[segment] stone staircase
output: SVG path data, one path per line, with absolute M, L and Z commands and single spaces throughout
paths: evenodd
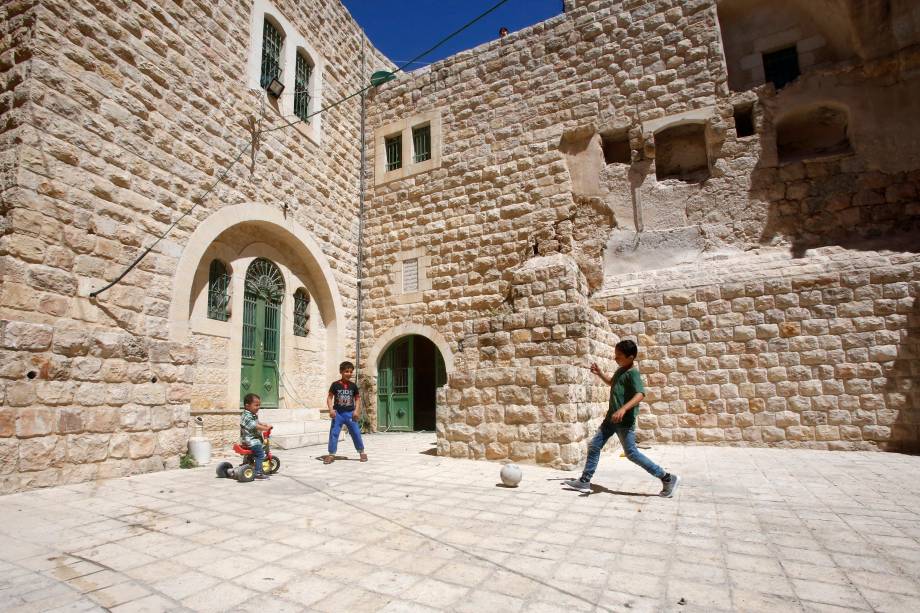
M 328 442 L 330 423 L 328 419 L 322 417 L 320 409 L 314 408 L 305 408 L 301 409 L 262 409 L 259 413 L 259 420 L 271 424 L 273 428 L 271 439 L 271 445 L 278 449 L 291 449 L 319 445 L 325 446 Z M 340 440 L 344 439 L 344 428 Z

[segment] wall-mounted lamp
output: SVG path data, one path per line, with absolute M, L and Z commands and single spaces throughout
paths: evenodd
M 275 75 L 266 87 L 268 93 L 274 97 L 279 98 L 285 88 L 284 84 Z

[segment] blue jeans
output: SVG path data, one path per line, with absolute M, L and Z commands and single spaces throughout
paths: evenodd
M 665 471 L 646 456 L 639 451 L 636 444 L 635 429 L 628 427 L 617 427 L 612 424 L 605 424 L 600 427 L 590 443 L 588 449 L 588 455 L 582 477 L 588 480 L 592 478 L 596 470 L 602 449 L 610 437 L 615 433 L 619 439 L 628 460 L 636 464 L 654 476 L 660 479 L 667 475 Z
M 259 443 L 251 443 L 248 448 L 252 451 L 252 455 L 254 462 L 254 471 L 256 475 L 263 474 L 263 463 L 266 455 L 263 444 Z
M 354 418 L 354 410 L 350 411 L 337 411 L 331 425 L 328 446 L 328 454 L 335 455 L 337 448 L 338 441 L 343 425 L 347 428 L 356 449 L 360 453 L 364 453 L 364 446 L 358 422 Z

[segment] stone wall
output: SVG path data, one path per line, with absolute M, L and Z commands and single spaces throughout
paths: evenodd
M 648 385 L 646 404 L 639 421 L 641 439 L 667 442 L 792 446 L 827 449 L 877 449 L 920 452 L 920 391 L 916 385 L 920 364 L 920 258 L 913 254 L 867 253 L 856 255 L 839 248 L 824 248 L 794 261 L 780 254 L 710 262 L 705 265 L 608 279 L 606 287 L 592 298 L 592 305 L 605 313 L 615 334 L 636 338 L 640 346 L 639 365 Z
M 516 272 L 510 300 L 490 317 L 469 322 L 463 345 L 464 370 L 454 372 L 440 394 L 437 421 L 439 454 L 478 459 L 527 461 L 574 469 L 585 457 L 585 439 L 590 437 L 607 408 L 607 388 L 588 370 L 593 361 L 610 372 L 615 341 L 604 319 L 587 304 L 587 281 L 572 258 L 561 254 L 531 259 Z
M 5 2 L 0 10 L 0 108 L 3 145 L 16 144 L 2 154 L 3 222 L 0 239 L 0 392 L 1 492 L 176 466 L 185 446 L 193 386 L 215 386 L 240 364 L 225 364 L 225 342 L 197 338 L 172 342 L 169 312 L 178 264 L 191 235 L 202 222 L 228 206 L 258 203 L 274 208 L 315 238 L 341 292 L 343 339 L 354 342 L 359 168 L 359 102 L 356 98 L 324 114 L 321 142 L 312 142 L 295 128 L 259 133 L 283 122 L 263 93 L 246 88 L 251 2 L 41 0 L 37 2 Z M 363 34 L 339 2 L 278 0 L 276 6 L 324 58 L 323 97 L 328 103 L 355 91 L 383 61 L 371 46 L 366 68 L 359 63 Z M 92 301 L 87 294 L 111 280 L 175 221 L 175 229 L 118 284 Z M 247 143 L 255 144 L 202 202 L 197 201 Z M 237 407 L 231 398 L 230 417 L 214 421 L 236 433 Z M 216 375 L 205 380 L 196 369 Z
M 390 182 L 376 177 L 366 218 L 366 338 L 369 345 L 393 326 L 406 321 L 432 326 L 455 344 L 465 333 L 465 321 L 481 317 L 500 306 L 509 293 L 516 268 L 535 255 L 566 253 L 576 259 L 594 289 L 602 283 L 601 255 L 610 229 L 616 222 L 610 206 L 594 194 L 574 191 L 572 173 L 560 145 L 569 133 L 589 134 L 624 125 L 638 134 L 641 121 L 714 105 L 719 82 L 725 81 L 716 58 L 718 33 L 710 3 L 672 1 L 655 5 L 633 2 L 579 7 L 530 28 L 444 60 L 379 88 L 368 110 L 371 129 L 399 121 L 405 116 L 439 110 L 443 137 L 439 169 Z M 404 303 L 394 282 L 401 254 L 422 249 L 431 260 L 426 273 L 432 287 L 416 303 Z M 381 155 L 372 141 L 368 158 Z
M 515 414 L 533 393 L 526 384 L 476 379 L 483 348 L 508 324 L 519 276 L 538 258 L 563 253 L 577 263 L 594 306 L 609 318 L 611 339 L 641 335 L 654 407 L 642 421 L 644 437 L 660 440 L 736 440 L 741 444 L 794 444 L 840 448 L 906 448 L 916 443 L 916 398 L 908 391 L 915 324 L 907 301 L 890 311 L 888 300 L 913 300 L 919 216 L 915 169 L 920 166 L 914 107 L 920 93 L 913 30 L 904 30 L 878 53 L 811 54 L 801 77 L 781 90 L 762 83 L 742 92 L 731 92 L 715 1 L 570 2 L 564 14 L 382 85 L 371 103 L 369 122 L 375 130 L 415 115 L 438 114 L 441 138 L 439 166 L 424 173 L 375 177 L 367 217 L 366 328 L 369 346 L 405 321 L 434 328 L 458 350 L 454 376 L 442 397 L 439 445 L 442 453 L 534 458 L 505 444 L 489 451 L 488 432 L 473 407 L 491 404 L 495 385 L 512 386 L 496 404 Z M 824 151 L 819 143 L 800 161 L 780 157 L 776 134 L 785 121 L 826 105 L 844 115 L 845 148 Z M 409 300 L 398 283 L 403 258 L 430 257 L 426 275 L 431 288 Z M 630 293 L 631 274 L 669 277 L 668 284 Z M 853 18 L 847 2 L 839 2 L 839 16 L 866 41 L 871 26 Z M 897 281 L 887 282 L 874 256 L 907 269 Z M 731 275 L 751 268 L 761 285 L 734 287 Z M 842 245 L 827 261 L 815 254 L 797 261 L 810 247 Z M 750 110 L 754 134 L 739 134 L 734 115 Z M 668 385 L 672 358 L 695 375 L 676 369 L 677 386 Z M 828 24 L 809 22 L 799 33 L 812 37 Z M 858 375 L 881 368 L 867 392 Z M 655 303 L 672 289 L 687 303 Z M 376 134 L 368 155 L 376 160 L 385 134 Z M 836 366 L 841 356 L 854 365 L 858 376 Z M 533 325 L 514 329 L 519 340 L 535 333 Z M 707 278 L 699 269 L 712 266 L 725 273 Z M 518 342 L 510 340 L 502 355 L 517 355 Z M 830 278 L 790 281 L 827 270 Z M 887 255 L 867 256 L 864 249 L 891 249 Z M 872 354 L 858 343 L 879 343 Z M 569 301 L 546 310 L 562 312 Z M 718 370 L 714 383 L 704 373 Z M 771 380 L 786 375 L 793 384 Z M 487 338 L 483 346 L 470 332 Z

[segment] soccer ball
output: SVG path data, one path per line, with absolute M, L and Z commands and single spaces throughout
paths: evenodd
M 522 470 L 515 464 L 508 464 L 503 466 L 500 472 L 500 477 L 503 484 L 509 487 L 516 487 L 522 479 Z

